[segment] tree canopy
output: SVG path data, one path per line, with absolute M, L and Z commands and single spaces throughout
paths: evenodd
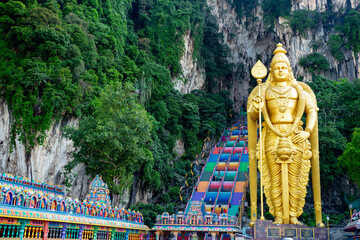
M 68 136 L 74 141 L 74 146 L 80 149 L 74 155 L 75 160 L 84 163 L 88 166 L 87 171 L 92 174 L 101 174 L 109 185 L 110 189 L 114 192 L 120 193 L 127 186 L 131 185 L 133 178 L 133 173 L 140 170 L 142 165 L 153 162 L 153 156 L 149 149 L 151 142 L 152 121 L 149 114 L 142 105 L 138 103 L 137 96 L 134 92 L 131 84 L 118 84 L 113 87 L 107 86 L 101 93 L 98 99 L 95 100 L 95 109 L 92 114 L 81 119 L 78 128 L 67 129 Z
M 0 3 L 0 10 L 3 14 L 0 18 L 0 94 L 7 102 L 14 118 L 11 131 L 12 146 L 19 140 L 24 144 L 29 155 L 35 144 L 43 144 L 46 132 L 55 119 L 77 116 L 80 120 L 79 130 L 68 130 L 68 136 L 72 138 L 80 151 L 74 154 L 75 160 L 66 167 L 70 171 L 79 162 L 86 163 L 88 174 L 103 173 L 103 179 L 117 182 L 112 186 L 112 191 L 118 192 L 135 177 L 141 179 L 147 186 L 159 192 L 173 185 L 179 186 L 186 171 L 190 169 L 191 162 L 200 149 L 205 134 L 217 134 L 224 125 L 231 107 L 228 97 L 228 93 L 206 94 L 197 97 L 183 94 L 173 89 L 172 79 L 181 75 L 180 59 L 184 52 L 184 35 L 189 34 L 194 41 L 194 58 L 203 66 L 209 66 L 215 62 L 206 80 L 208 82 L 228 78 L 231 68 L 226 59 L 228 53 L 221 42 L 222 36 L 217 33 L 216 23 L 212 21 L 211 28 L 205 28 L 204 23 L 211 18 L 204 0 L 147 1 L 139 0 L 114 1 L 110 0 L 93 1 L 83 0 L 76 1 L 72 0 L 59 1 L 52 0 L 5 0 Z M 178 139 L 185 143 L 186 152 L 181 161 L 175 161 L 173 150 Z M 210 98 L 216 104 L 213 116 L 208 113 L 205 118 L 200 115 L 203 108 L 212 108 L 202 103 Z M 127 99 L 132 109 L 125 108 L 127 103 L 123 102 L 111 102 L 111 97 L 117 98 L 119 96 L 132 96 Z M 205 56 L 205 46 L 213 56 L 220 54 L 221 58 Z M 211 37 L 211 44 L 203 38 L 204 32 Z M 128 136 L 119 138 L 121 134 L 137 133 L 132 137 Z M 208 45 L 217 43 L 216 49 Z M 109 108 L 117 108 L 116 114 Z M 178 169 L 174 174 L 172 168 Z M 140 133 L 140 129 L 146 132 Z M 135 144 L 133 148 L 128 147 Z
M 351 139 L 351 142 L 347 143 L 345 150 L 341 156 L 339 158 L 341 164 L 346 167 L 348 175 L 357 185 L 358 186 L 360 186 L 360 128 L 356 128 Z
M 323 186 L 330 186 L 335 180 L 339 180 L 343 175 L 343 170 L 339 163 L 338 158 L 343 152 L 345 150 L 346 142 L 350 141 L 350 137 L 356 126 L 358 126 L 360 118 L 358 101 L 359 101 L 360 80 L 357 79 L 352 83 L 343 78 L 340 82 L 330 80 L 322 76 L 313 76 L 313 82 L 309 83 L 310 86 L 316 95 L 319 109 L 318 115 L 319 123 L 319 134 L 321 182 Z

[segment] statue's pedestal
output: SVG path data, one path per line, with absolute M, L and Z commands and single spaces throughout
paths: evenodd
M 272 221 L 264 220 L 257 220 L 254 226 L 250 230 L 250 235 L 254 237 L 254 239 L 259 240 L 266 240 L 293 239 L 310 240 L 314 239 L 319 240 L 328 240 L 328 229 L 325 227 L 310 227 L 303 225 L 284 224 L 278 225 L 272 223 Z

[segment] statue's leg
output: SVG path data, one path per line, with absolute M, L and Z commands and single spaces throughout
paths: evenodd
M 276 162 L 275 155 L 271 152 L 266 153 L 266 167 L 269 173 L 269 178 L 264 180 L 264 190 L 268 205 L 270 209 L 270 213 L 275 217 L 275 223 L 282 224 L 283 215 L 282 210 L 282 196 L 281 191 L 282 193 L 281 176 L 281 165 Z
M 309 177 L 310 165 L 310 161 L 302 158 L 302 154 L 300 151 L 296 151 L 296 153 L 294 156 L 293 163 L 289 164 L 289 175 L 288 173 L 289 183 L 290 217 L 290 224 L 301 224 L 297 219 L 302 213 L 305 202 L 306 192 L 306 187 L 308 183 Z

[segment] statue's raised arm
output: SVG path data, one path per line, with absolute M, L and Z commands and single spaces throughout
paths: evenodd
M 305 202 L 306 188 L 309 178 L 310 167 L 313 167 L 312 178 L 316 219 L 317 226 L 323 226 L 321 215 L 320 185 L 317 116 L 318 110 L 314 93 L 306 83 L 297 82 L 293 75 L 289 60 L 286 55 L 286 51 L 281 44 L 278 44 L 271 62 L 270 72 L 266 81 L 252 90 L 249 96 L 247 106 L 249 137 L 249 162 L 250 180 L 251 224 L 256 220 L 257 186 L 257 167 L 262 170 L 264 191 L 269 211 L 274 217 L 277 224 L 300 224 L 298 218 L 302 213 Z M 261 141 L 257 142 L 257 122 L 259 118 L 259 111 L 261 111 L 264 121 L 262 130 Z M 257 159 L 261 159 L 258 152 L 262 152 L 262 169 L 257 163 Z M 306 127 L 300 119 L 306 113 Z

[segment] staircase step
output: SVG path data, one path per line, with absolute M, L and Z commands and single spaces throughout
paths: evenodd
M 197 187 L 197 191 L 200 192 L 206 192 L 206 190 L 209 185 L 209 181 L 200 181 Z

